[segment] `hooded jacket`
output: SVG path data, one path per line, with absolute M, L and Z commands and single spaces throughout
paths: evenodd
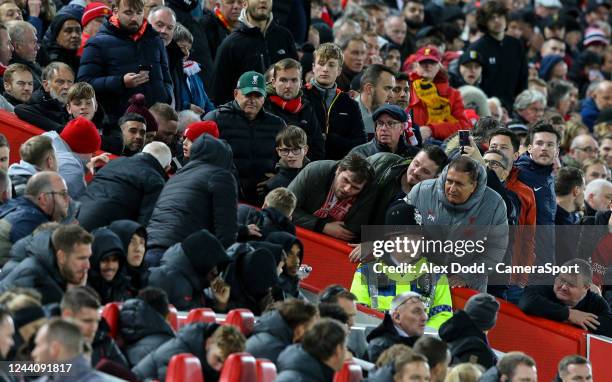
M 61 132 L 65 125 L 69 120 L 69 115 L 64 104 L 54 98 L 41 87 L 33 93 L 29 102 L 25 104 L 17 105 L 14 110 L 16 115 L 22 120 L 31 124 L 43 130 Z
M 278 375 L 274 382 L 332 382 L 334 377 L 334 370 L 315 358 L 307 352 L 298 344 L 288 347 L 279 354 L 277 363 Z
M 267 28 L 264 34 L 258 27 L 247 25 L 244 8 L 240 17 L 240 26 L 224 39 L 219 47 L 215 58 L 214 69 L 214 76 L 210 93 L 212 101 L 217 105 L 221 105 L 233 99 L 233 92 L 240 76 L 244 73 L 253 70 L 263 74 L 273 64 L 285 58 L 298 59 L 294 39 L 288 30 L 269 19 Z
M 274 173 L 275 163 L 274 153 L 276 146 L 276 136 L 280 130 L 286 126 L 285 122 L 280 118 L 267 112 L 262 108 L 253 121 L 248 120 L 245 114 L 235 100 L 221 106 L 216 110 L 210 112 L 202 119 L 215 121 L 219 125 L 220 138 L 225 140 L 231 146 L 234 162 L 238 171 L 239 185 L 245 201 L 254 204 L 260 205 L 263 198 L 257 194 L 257 184 L 267 179 L 265 173 Z
M 97 172 L 94 178 L 89 184 L 84 194 L 79 200 L 82 204 L 78 217 L 80 224 L 86 229 L 91 230 L 95 228 L 105 226 L 117 220 L 126 219 L 135 221 L 144 226 L 147 225 L 159 196 L 165 184 L 167 176 L 159 161 L 152 155 L 148 153 L 140 153 L 130 157 L 121 157 L 110 162 Z
M 28 198 L 24 197 L 19 197 L 11 200 L 0 207 L 0 262 L 2 265 L 7 261 L 10 249 L 18 240 L 32 233 L 39 225 L 50 221 L 50 217 Z
M 332 220 L 315 217 L 313 213 L 320 209 L 324 204 L 331 186 L 332 187 L 338 162 L 329 160 L 324 160 L 311 163 L 305 167 L 291 183 L 287 188 L 294 193 L 297 198 L 297 204 L 293 216 L 293 222 L 298 226 L 318 232 L 322 232 L 326 223 Z M 362 225 L 366 225 L 370 216 L 370 212 L 373 207 L 373 194 L 367 189 L 372 186 L 367 184 L 359 194 L 351 207 L 345 217 L 344 222 L 348 230 L 358 235 L 360 234 Z
M 420 126 L 429 126 L 432 131 L 432 137 L 439 140 L 443 140 L 451 135 L 461 129 L 469 129 L 472 127 L 464 113 L 464 105 L 460 92 L 450 86 L 446 74 L 439 72 L 432 82 L 436 88 L 438 96 L 447 100 L 450 107 L 450 116 L 453 120 L 446 120 L 443 122 L 430 123 L 428 109 L 424 102 L 418 96 L 413 86 L 411 86 L 410 103 L 410 107 L 413 112 L 413 121 Z M 422 78 L 414 72 L 410 76 L 411 83 Z
M 160 194 L 147 228 L 148 240 L 147 244 L 148 248 L 167 248 L 176 243 L 180 242 L 192 233 L 201 229 L 208 229 L 226 248 L 234 243 L 237 235 L 237 196 L 235 179 L 231 173 L 232 163 L 232 152 L 228 144 L 205 133 L 192 144 L 190 162 L 169 180 Z
M 10 289 L 17 287 L 31 288 L 39 292 L 42 296 L 42 304 L 60 303 L 66 290 L 67 285 L 66 281 L 61 275 L 56 261 L 56 257 L 49 239 L 46 246 L 41 244 L 32 255 L 24 260 L 18 265 L 5 277 L 0 282 L 0 293 L 3 293 Z
M 52 139 L 52 144 L 55 150 L 59 173 L 66 183 L 70 197 L 75 200 L 79 199 L 86 189 L 85 175 L 86 167 L 84 161 L 75 154 L 67 143 L 56 131 L 50 131 L 43 134 Z
M 207 306 L 203 291 L 207 286 L 206 276 L 215 266 L 219 266 L 229 261 L 229 258 L 217 239 L 203 229 L 200 234 L 201 246 L 201 251 L 195 251 L 191 249 L 185 250 L 182 243 L 177 243 L 166 251 L 162 257 L 160 267 L 150 268 L 150 273 L 148 286 L 161 288 L 167 293 L 169 302 L 179 310 L 187 310 Z
M 124 113 L 130 97 L 138 92 L 145 95 L 148 107 L 158 102 L 171 104 L 172 96 L 172 82 L 169 72 L 166 50 L 158 33 L 148 24 L 143 34 L 135 42 L 131 33 L 117 27 L 106 19 L 97 34 L 88 40 L 82 54 L 77 80 L 90 83 L 95 89 L 97 97 L 104 108 L 111 122 L 116 122 Z M 152 65 L 148 82 L 137 87 L 131 88 L 126 88 L 122 77 L 129 72 L 137 73 L 139 64 Z
M 493 267 L 503 260 L 508 243 L 508 223 L 505 203 L 499 194 L 487 187 L 487 175 L 483 166 L 478 165 L 478 178 L 476 188 L 465 203 L 457 205 L 448 202 L 444 189 L 449 167 L 447 166 L 438 178 L 423 181 L 414 186 L 408 195 L 409 203 L 415 206 L 423 215 L 423 222 L 426 231 L 430 232 L 436 239 L 442 234 L 442 240 L 463 240 L 484 241 L 485 250 L 481 253 L 474 252 L 470 255 L 458 256 L 451 255 L 448 260 L 465 265 L 470 265 L 484 263 L 486 268 Z M 472 289 L 486 290 L 487 280 L 487 274 L 468 273 L 460 275 Z M 468 226 L 477 226 L 476 230 Z M 429 230 L 426 226 L 433 226 Z M 433 233 L 440 230 L 444 232 Z
M 252 333 L 246 343 L 246 351 L 257 358 L 264 358 L 269 360 L 276 364 L 278 356 L 285 348 L 293 343 L 293 329 L 287 323 L 278 311 L 274 310 L 266 313 L 259 319 L 255 325 Z
M 146 229 L 142 225 L 130 220 L 116 220 L 107 227 L 114 232 L 120 239 L 127 257 L 131 240 L 134 234 L 138 234 L 145 238 L 145 247 L 146 245 Z M 126 270 L 130 280 L 130 295 L 134 296 L 138 295 L 138 291 L 146 287 L 148 282 L 149 270 L 143 258 L 143 260 L 139 266 L 135 267 L 131 265 L 126 260 Z
M 124 350 L 130 365 L 134 366 L 141 360 L 158 348 L 164 343 L 174 337 L 174 332 L 166 320 L 147 303 L 143 300 L 136 298 L 125 301 L 121 308 L 119 319 L 121 336 L 124 341 Z
M 43 229 L 39 229 L 36 233 L 32 233 L 22 238 L 15 243 L 10 250 L 8 261 L 4 265 L 0 274 L 0 280 L 4 279 L 14 269 L 23 261 L 27 258 L 32 256 L 36 253 L 46 251 L 49 245 L 54 230 Z
M 150 380 L 154 379 L 162 381 L 165 380 L 168 365 L 170 360 L 174 355 L 182 353 L 191 353 L 199 359 L 202 367 L 203 376 L 205 381 L 216 381 L 219 374 L 209 366 L 206 360 L 206 352 L 205 348 L 206 340 L 213 335 L 214 331 L 220 326 L 215 323 L 194 323 L 182 327 L 173 339 L 169 340 L 149 354 L 136 365 L 132 370 L 141 380 Z
M 497 357 L 489 345 L 487 337 L 482 330 L 478 329 L 469 316 L 464 311 L 459 310 L 449 320 L 442 324 L 439 330 L 439 334 L 441 339 L 448 343 L 451 353 L 452 359 L 451 364 L 454 365 L 465 362 L 476 363 L 487 369 L 495 365 L 497 361 Z
M 12 185 L 15 191 L 14 197 L 18 197 L 24 195 L 27 182 L 32 176 L 38 172 L 35 166 L 21 159 L 19 163 L 14 163 L 10 165 L 8 170 L 8 174 L 11 180 Z
M 100 296 L 101 304 L 117 301 L 123 301 L 128 298 L 129 279 L 125 270 L 126 257 L 121 240 L 114 232 L 107 228 L 99 228 L 93 232 L 94 236 L 94 240 L 92 246 L 92 255 L 90 259 L 91 268 L 90 266 L 87 284 L 97 291 Z M 102 277 L 100 269 L 101 262 L 108 257 L 113 255 L 119 258 L 119 267 L 117 272 L 111 281 L 107 281 Z
M 286 265 L 285 264 L 283 271 L 279 277 L 279 281 L 277 286 L 273 290 L 274 297 L 276 301 L 292 298 L 305 299 L 299 288 L 300 279 L 297 275 L 293 276 L 288 273 Z M 304 248 L 302 243 L 295 235 L 284 232 L 273 232 L 265 239 L 271 243 L 282 245 L 285 253 L 289 254 L 294 244 L 298 245 L 299 249 L 298 255 L 299 259 L 299 265 L 303 265 L 304 252 Z
M 403 344 L 412 348 L 413 344 L 421 337 L 406 337 L 399 334 L 396 328 L 389 313 L 386 312 L 382 323 L 380 324 L 369 333 L 366 338 L 368 343 L 367 354 L 368 360 L 373 363 L 375 363 L 383 352 L 390 347 L 396 344 Z
M 262 240 L 266 240 L 270 234 L 277 232 L 287 232 L 295 235 L 295 227 L 291 220 L 281 212 L 275 208 L 269 207 L 259 210 L 253 207 L 241 203 L 238 207 L 238 223 L 243 227 L 253 224 L 257 225 L 260 229 L 261 237 Z M 241 231 L 241 241 L 248 241 L 248 234 L 243 234 Z
M 57 41 L 57 37 L 65 23 L 70 20 L 76 21 L 80 25 L 81 20 L 70 14 L 66 13 L 58 13 L 49 26 L 50 34 L 49 39 L 43 39 L 43 48 L 46 54 L 46 58 L 47 60 L 41 63 L 43 67 L 52 62 L 62 62 L 68 65 L 76 75 L 78 71 L 80 59 L 81 58 L 76 55 L 78 47 L 76 49 L 72 50 L 67 49 L 59 45 Z

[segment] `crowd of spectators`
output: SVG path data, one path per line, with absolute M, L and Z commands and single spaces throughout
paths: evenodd
M 0 361 L 72 362 L 78 380 L 164 380 L 172 355 L 190 353 L 199 359 L 205 381 L 216 381 L 229 355 L 246 351 L 276 364 L 279 381 L 331 381 L 347 359 L 360 359 L 376 364 L 367 377 L 371 381 L 537 381 L 537 363 L 520 349 L 500 356 L 492 350 L 487 333 L 495 327 L 501 299 L 516 305 L 527 314 L 566 323 L 598 335 L 612 337 L 612 92 L 611 3 L 607 0 L 489 0 L 485 1 L 427 0 L 0 0 L 0 108 L 41 131 L 12 149 L 13 126 L 2 124 L 0 134 Z M 316 298 L 307 299 L 299 283 L 309 275 L 311 255 L 297 236 L 296 226 L 351 244 L 347 260 L 357 265 L 351 285 L 330 285 Z M 231 326 L 202 322 L 172 327 L 170 306 L 184 312 L 204 306 L 219 314 L 246 307 L 258 318 L 251 334 Z M 577 354 L 559 360 L 557 380 L 565 382 L 592 379 L 590 362 Z M 376 247 L 382 237 L 450 243 L 452 249 L 420 247 L 411 252 Z M 359 304 L 384 313 L 384 319 L 363 338 L 353 331 Z M 102 305 L 121 302 L 118 330 L 99 316 Z M 459 286 L 477 291 L 461 310 L 453 307 L 451 291 Z M 465 255 L 466 249 L 453 244 L 481 238 L 481 250 Z M 561 266 L 556 273 L 537 271 L 552 265 Z M 0 381 L 16 380 L 1 370 Z M 319 264 L 316 273 L 335 273 Z M 365 226 L 382 226 L 380 236 Z M 426 327 L 438 332 L 438 336 L 425 335 Z

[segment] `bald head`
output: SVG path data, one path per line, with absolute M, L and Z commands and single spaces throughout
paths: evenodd
M 582 134 L 584 135 L 579 135 L 574 138 L 571 143 L 569 156 L 574 159 L 581 164 L 585 161 L 589 159 L 593 159 L 597 157 L 598 151 L 598 143 L 591 135 L 587 134 Z
M 593 94 L 593 99 L 599 111 L 609 108 L 612 108 L 612 81 L 605 80 L 599 83 L 595 90 Z

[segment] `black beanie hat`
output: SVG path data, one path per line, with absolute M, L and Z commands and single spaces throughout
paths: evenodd
M 494 327 L 496 323 L 498 310 L 499 310 L 500 306 L 499 302 L 491 295 L 487 293 L 480 293 L 473 296 L 467 301 L 464 310 L 478 328 L 483 331 L 488 330 Z
M 208 231 L 203 229 L 193 233 L 189 236 L 180 244 L 184 252 L 197 272 L 203 277 L 214 267 L 230 260 L 225 250 L 220 242 Z

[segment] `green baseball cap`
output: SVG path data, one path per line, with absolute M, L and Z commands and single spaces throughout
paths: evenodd
M 264 98 L 266 95 L 265 84 L 265 80 L 263 75 L 255 71 L 249 71 L 242 74 L 239 79 L 237 85 L 237 89 L 241 90 L 244 95 L 254 92 L 260 93 Z

